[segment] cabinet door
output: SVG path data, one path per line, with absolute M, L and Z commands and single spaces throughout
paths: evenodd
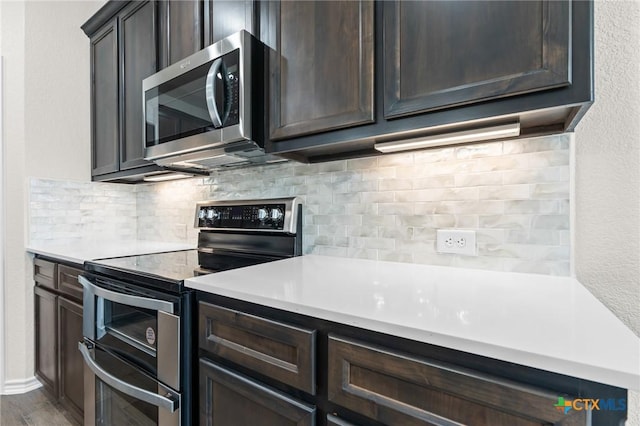
M 205 40 L 207 45 L 212 44 L 232 34 L 241 30 L 245 30 L 257 36 L 257 23 L 254 10 L 255 2 L 252 0 L 210 0 L 205 2 L 205 11 L 207 18 L 205 21 Z
M 387 118 L 569 85 L 570 81 L 570 2 L 562 1 L 406 1 L 384 2 L 384 113 Z
M 263 39 L 273 50 L 270 60 L 270 99 L 270 135 L 272 139 L 283 139 L 306 134 L 317 133 L 374 122 L 373 108 L 374 6 L 372 1 L 362 0 L 358 1 L 300 1 L 268 2 L 269 14 L 275 32 L 270 39 Z
M 160 13 L 160 29 L 159 33 L 160 49 L 160 68 L 165 68 L 170 65 L 179 61 L 203 48 L 203 26 L 204 21 L 203 2 L 196 0 L 173 0 L 169 1 L 163 1 L 159 3 Z
M 315 425 L 315 408 L 291 398 L 285 394 L 267 387 L 259 383 L 218 365 L 201 359 L 199 364 L 200 370 L 200 425 L 219 426 L 225 426 L 259 424 L 263 426 L 285 426 L 289 425 L 306 426 Z
M 57 312 L 56 306 L 57 300 L 57 295 L 36 286 L 34 290 L 35 326 L 35 373 L 47 391 L 57 398 L 59 381 L 58 371 Z
M 533 387 L 474 371 L 425 359 L 413 357 L 330 335 L 328 349 L 328 400 L 386 424 L 419 425 L 448 425 L 471 424 L 481 426 L 505 426 L 586 425 L 591 423 L 586 411 L 572 410 L 569 414 L 565 414 L 554 406 L 558 401 L 559 393 Z
M 119 170 L 119 128 L 118 99 L 119 95 L 118 84 L 118 60 L 117 21 L 113 20 L 91 38 L 90 44 L 91 66 L 91 108 L 92 132 L 91 136 L 92 146 L 92 176 L 101 175 Z
M 81 422 L 83 418 L 84 385 L 83 360 L 77 344 L 83 339 L 82 324 L 83 316 L 83 309 L 81 305 L 68 300 L 62 297 L 58 297 L 58 346 L 60 351 L 59 356 L 59 369 L 60 375 L 59 396 L 60 400 L 71 413 Z
M 119 26 L 121 81 L 121 108 L 120 112 L 121 130 L 120 171 L 143 165 L 150 164 L 143 159 L 144 151 L 142 105 L 142 80 L 156 72 L 156 59 L 157 55 L 156 36 L 156 3 L 152 1 L 134 2 L 119 15 Z

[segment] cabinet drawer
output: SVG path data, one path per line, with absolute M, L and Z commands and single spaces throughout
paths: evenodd
M 82 273 L 83 271 L 79 269 L 63 265 L 58 265 L 57 281 L 58 285 L 58 289 L 60 292 L 72 297 L 78 301 L 82 301 L 83 295 L 83 289 L 78 280 L 78 275 Z
M 417 358 L 334 336 L 330 336 L 328 346 L 328 400 L 386 424 L 419 425 L 453 425 L 466 424 L 500 426 L 535 425 L 587 425 L 587 412 L 572 410 L 566 415 L 554 407 L 559 397 L 564 395 L 491 376 L 485 374 L 422 358 Z
M 57 264 L 52 262 L 47 261 L 42 259 L 36 258 L 34 261 L 34 280 L 38 285 L 52 289 L 56 289 L 56 278 Z
M 199 363 L 200 397 L 200 425 L 222 426 L 229 425 L 296 426 L 315 426 L 316 408 L 260 383 L 216 364 L 201 359 Z
M 247 314 L 200 301 L 199 306 L 199 345 L 202 349 L 286 384 L 314 395 L 315 391 L 315 331 L 297 327 Z

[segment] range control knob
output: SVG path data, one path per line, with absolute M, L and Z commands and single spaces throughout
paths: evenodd
M 215 209 L 211 208 L 207 210 L 207 219 L 211 219 L 209 220 L 215 219 L 219 217 L 219 214 Z
M 268 215 L 267 209 L 261 208 L 257 210 L 257 216 L 260 221 L 264 221 L 267 219 Z
M 198 213 L 198 218 L 201 219 L 205 219 L 206 215 L 207 214 L 205 209 L 200 209 Z
M 270 218 L 274 221 L 279 221 L 283 216 L 283 212 L 279 209 L 277 208 L 275 208 L 271 210 L 270 214 Z

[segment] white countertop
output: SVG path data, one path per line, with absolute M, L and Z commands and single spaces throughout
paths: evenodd
M 192 249 L 196 248 L 196 244 L 158 242 L 145 240 L 113 240 L 91 239 L 83 239 L 70 241 L 64 243 L 56 242 L 50 242 L 30 243 L 26 249 L 29 252 L 36 254 L 44 255 L 82 265 L 84 261 L 116 257 L 156 253 Z
M 499 272 L 309 255 L 188 279 L 185 286 L 195 289 L 418 341 L 629 389 L 640 390 L 640 339 L 574 278 Z

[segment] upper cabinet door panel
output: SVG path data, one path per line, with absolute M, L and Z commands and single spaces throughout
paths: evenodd
M 183 1 L 183 0 L 160 1 L 160 27 L 159 36 L 161 56 L 161 64 L 160 68 L 165 68 L 170 65 L 179 61 L 203 48 L 203 2 L 196 0 Z
M 224 38 L 241 30 L 245 30 L 257 36 L 257 22 L 254 10 L 255 2 L 252 0 L 211 0 L 205 3 L 205 12 L 207 15 L 207 20 L 209 24 L 205 27 L 205 40 L 208 44 L 212 44 Z
M 270 135 L 272 139 L 282 139 L 373 122 L 374 6 L 372 1 L 295 1 L 273 2 L 268 5 L 276 9 L 272 16 L 276 22 L 274 40 L 265 40 L 273 49 L 270 66 L 271 76 Z
M 113 172 L 119 169 L 119 157 L 118 88 L 118 62 L 117 25 L 115 20 L 107 25 L 99 32 L 91 38 L 90 48 L 91 60 L 91 71 L 92 83 L 91 87 L 92 105 L 91 117 L 92 123 L 92 176 Z
M 570 36 L 571 2 L 563 1 L 400 1 L 384 3 L 384 113 L 387 118 L 570 85 Z
M 157 51 L 155 31 L 156 13 L 156 2 L 149 1 L 147 2 L 134 2 L 133 7 L 121 14 L 119 27 L 121 46 L 120 50 L 121 60 L 121 127 L 122 133 L 120 169 L 123 170 L 149 163 L 144 160 L 142 101 L 142 80 L 156 72 L 157 66 Z

